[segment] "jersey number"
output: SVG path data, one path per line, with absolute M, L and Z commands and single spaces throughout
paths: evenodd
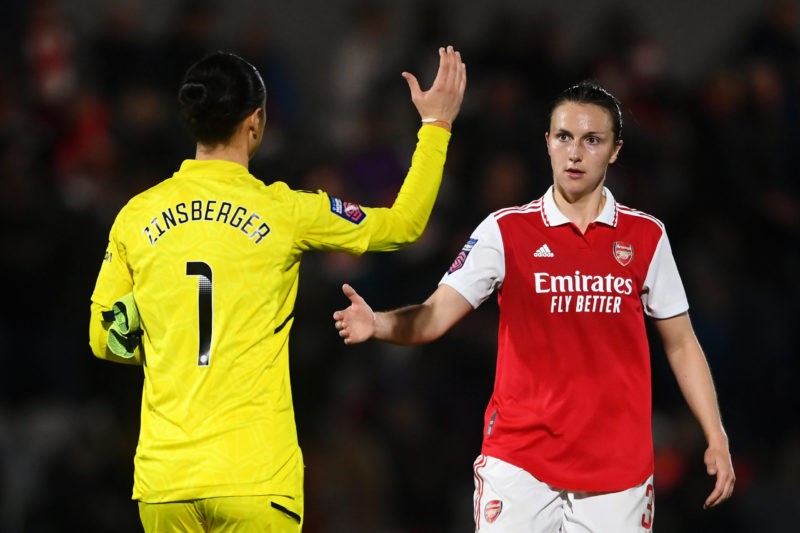
M 646 506 L 645 511 L 642 515 L 641 520 L 641 525 L 645 530 L 650 530 L 653 524 L 654 504 L 654 487 L 652 484 L 648 484 L 646 488 L 645 499 L 646 497 Z
M 210 350 L 212 335 L 212 271 L 210 266 L 206 262 L 192 261 L 186 262 L 186 276 L 198 276 L 198 319 L 199 331 L 198 343 L 199 349 L 198 358 L 197 362 L 198 366 L 208 366 L 210 363 Z

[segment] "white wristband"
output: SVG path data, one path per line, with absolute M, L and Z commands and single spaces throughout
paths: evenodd
M 442 121 L 440 119 L 433 117 L 424 117 L 426 118 L 422 118 L 421 121 L 423 123 L 433 123 L 438 121 Z

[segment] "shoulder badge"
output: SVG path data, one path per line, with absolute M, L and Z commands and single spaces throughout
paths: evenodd
M 450 274 L 460 269 L 464 264 L 466 260 L 468 255 L 476 243 L 478 239 L 470 238 L 467 242 L 457 256 L 446 273 Z
M 331 207 L 331 212 L 348 221 L 355 224 L 360 224 L 366 216 L 366 214 L 363 210 L 360 205 L 342 200 L 329 195 L 329 199 Z

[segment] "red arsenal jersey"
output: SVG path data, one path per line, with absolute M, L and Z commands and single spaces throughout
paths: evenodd
M 489 215 L 478 227 L 441 282 L 450 285 L 476 307 L 496 290 L 500 309 L 497 363 L 494 390 L 486 411 L 482 453 L 514 464 L 556 488 L 589 491 L 619 491 L 642 483 L 653 471 L 650 355 L 643 315 L 664 319 L 687 311 L 689 307 L 663 224 L 650 215 L 617 204 L 607 188 L 604 210 L 583 234 L 557 209 L 551 188 L 543 197 L 525 206 L 503 209 Z

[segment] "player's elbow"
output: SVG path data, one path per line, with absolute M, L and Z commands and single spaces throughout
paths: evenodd
M 400 249 L 408 247 L 418 242 L 423 234 L 422 230 L 409 235 L 404 239 L 399 241 L 397 245 Z
M 406 203 L 399 202 L 394 204 L 390 210 L 391 216 L 387 219 L 388 226 L 394 237 L 399 248 L 409 246 L 417 242 L 422 236 L 429 222 L 431 211 L 417 206 L 411 206 Z
M 97 337 L 90 335 L 89 344 L 92 354 L 95 358 L 102 360 L 110 361 L 114 359 L 114 355 L 113 354 L 108 347 L 106 341 Z
M 410 246 L 416 243 L 422 235 L 424 228 L 403 229 L 401 232 L 399 225 L 388 226 L 391 228 L 382 234 L 377 236 L 370 241 L 367 250 L 372 251 L 390 252 L 402 249 Z
M 398 226 L 405 229 L 397 235 L 396 244 L 398 248 L 404 248 L 412 245 L 418 242 L 422 236 L 425 230 L 427 224 L 427 220 L 423 221 L 412 219 L 407 219 L 398 223 Z
M 109 351 L 107 345 L 108 332 L 101 323 L 95 320 L 90 321 L 89 334 L 89 345 L 92 353 L 97 359 L 109 360 Z
M 99 358 L 103 358 L 107 347 L 108 328 L 104 327 L 102 315 L 103 309 L 97 304 L 92 302 L 90 311 L 89 330 L 89 345 L 94 356 Z
M 90 338 L 89 344 L 91 351 L 94 356 L 95 357 L 99 359 L 103 359 L 104 354 L 104 350 L 97 346 L 97 344 Z

